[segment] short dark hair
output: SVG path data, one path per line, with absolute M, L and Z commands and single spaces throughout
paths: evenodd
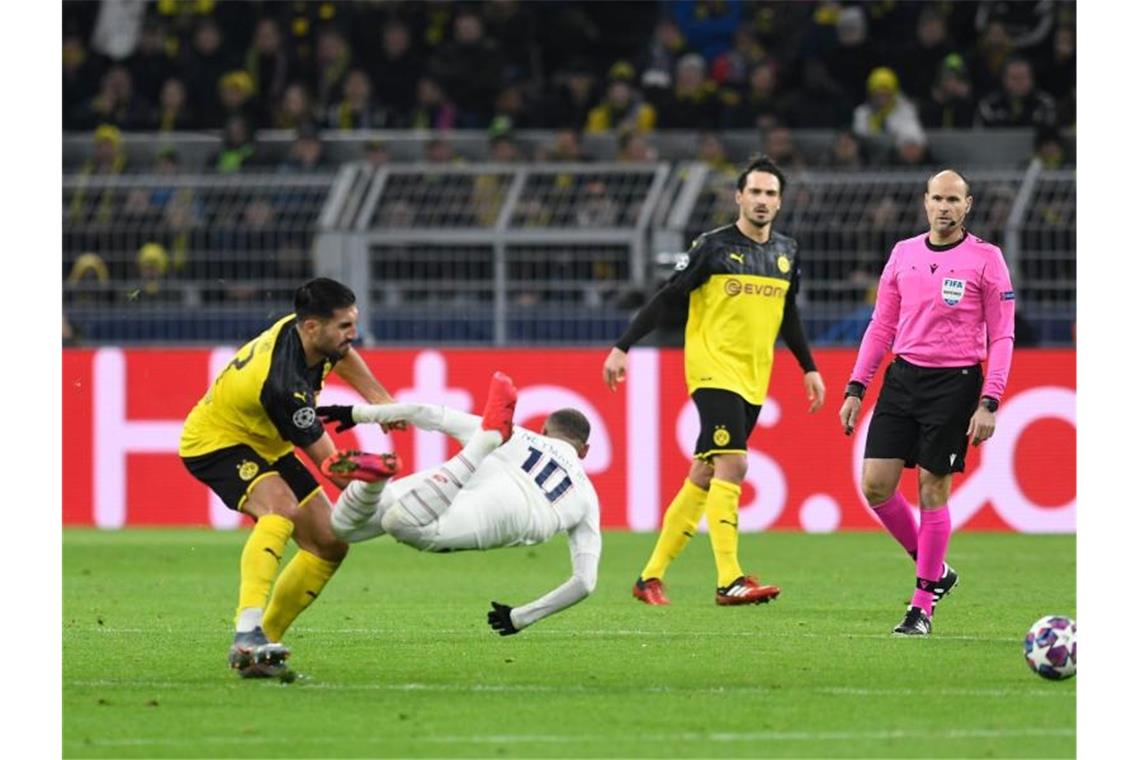
M 924 192 L 929 193 L 929 185 L 933 178 L 939 174 L 945 172 L 950 172 L 956 174 L 964 182 L 966 190 L 965 195 L 970 197 L 970 181 L 959 170 L 951 168 L 940 168 L 928 176 L 926 183 Z
M 737 186 L 737 191 L 743 191 L 746 185 L 748 175 L 753 172 L 763 172 L 772 174 L 778 179 L 780 196 L 784 195 L 783 194 L 786 181 L 784 175 L 775 162 L 766 155 L 760 154 L 751 158 L 749 163 L 738 177 Z
M 584 445 L 588 442 L 591 428 L 588 419 L 580 411 L 570 408 L 564 408 L 551 413 L 546 420 L 546 428 L 548 434 L 556 433 Z
M 337 281 L 328 278 L 318 277 L 303 284 L 295 291 L 294 302 L 294 313 L 299 321 L 311 318 L 330 319 L 337 310 L 349 307 L 356 303 L 356 297 L 351 289 Z

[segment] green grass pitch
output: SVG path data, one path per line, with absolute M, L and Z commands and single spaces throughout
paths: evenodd
M 1021 639 L 1031 622 L 1048 613 L 1075 615 L 1075 537 L 961 533 L 952 540 L 950 559 L 963 577 L 959 588 L 940 605 L 931 639 L 891 638 L 913 584 L 912 563 L 885 534 L 750 534 L 740 540 L 744 567 L 781 586 L 784 594 L 770 605 L 725 608 L 715 606 L 713 563 L 706 537 L 698 536 L 666 578 L 673 606 L 653 609 L 632 600 L 629 588 L 652 547 L 653 534 L 607 533 L 595 596 L 510 638 L 494 635 L 484 622 L 490 600 L 522 604 L 560 583 L 570 572 L 564 537 L 538 547 L 444 555 L 421 554 L 385 538 L 354 547 L 341 571 L 286 637 L 299 678 L 295 683 L 240 680 L 225 667 L 243 533 L 188 530 L 66 531 L 63 538 L 63 752 L 65 757 L 793 757 L 1075 757 L 1076 748 L 1076 681 L 1049 682 L 1030 673 L 1021 656 Z

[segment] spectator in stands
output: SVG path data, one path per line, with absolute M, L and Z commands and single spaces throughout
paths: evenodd
M 840 10 L 835 29 L 837 44 L 827 55 L 826 62 L 830 74 L 838 82 L 845 92 L 852 93 L 859 92 L 868 75 L 881 59 L 868 36 L 868 25 L 865 11 L 859 6 L 850 6 Z
M 179 78 L 171 78 L 163 82 L 160 92 L 158 104 L 153 113 L 149 125 L 151 129 L 161 132 L 186 131 L 198 128 L 199 124 L 188 101 L 188 94 L 184 83 Z
M 181 75 L 193 100 L 194 109 L 204 125 L 221 125 L 223 120 L 221 105 L 217 97 L 217 86 L 223 75 L 234 67 L 232 57 L 223 47 L 223 36 L 217 24 L 212 18 L 206 17 L 195 28 L 190 47 L 180 62 Z
M 681 58 L 677 63 L 674 88 L 659 102 L 657 127 L 665 129 L 710 129 L 717 126 L 720 118 L 719 109 L 720 105 L 716 83 L 706 77 L 706 61 L 697 53 L 690 53 Z
M 372 75 L 378 96 L 382 102 L 400 113 L 405 113 L 411 110 L 415 101 L 417 83 L 425 65 L 412 46 L 408 27 L 403 21 L 393 18 L 384 25 L 381 43 L 378 47 L 374 45 L 364 51 L 368 70 Z
M 106 304 L 113 300 L 113 292 L 111 288 L 109 269 L 103 259 L 95 252 L 84 252 L 75 259 L 67 278 L 66 302 L 71 305 Z
M 898 47 L 898 54 L 895 58 L 895 68 L 900 74 L 901 84 L 903 91 L 917 94 L 930 92 L 940 72 L 940 67 L 948 56 L 955 52 L 955 47 L 950 39 L 947 20 L 941 7 L 932 4 L 923 7 L 918 16 L 915 38 L 909 45 Z
M 509 119 L 515 129 L 526 129 L 539 128 L 543 125 L 541 116 L 522 82 L 509 82 L 496 96 L 494 104 L 492 123 L 499 118 Z
M 975 103 L 969 78 L 969 71 L 963 58 L 955 52 L 945 58 L 940 65 L 937 78 L 928 98 L 923 101 L 920 107 L 920 118 L 924 127 L 939 129 L 968 129 L 974 124 Z
M 482 20 L 475 10 L 461 7 L 454 20 L 452 41 L 442 46 L 431 62 L 430 69 L 457 105 L 457 127 L 466 128 L 486 126 L 491 118 L 491 105 L 502 83 L 505 65 L 503 56 L 496 42 L 486 37 Z
M 219 101 L 221 105 L 221 114 L 224 121 L 234 117 L 242 117 L 254 126 L 258 125 L 253 103 L 254 87 L 253 80 L 245 70 L 234 70 L 225 74 L 218 82 Z
M 779 97 L 777 74 L 774 62 L 769 59 L 763 59 L 752 68 L 748 78 L 748 90 L 743 94 L 729 99 L 726 104 L 723 123 L 726 128 L 756 128 L 765 129 L 785 120 L 787 115 L 785 105 Z
M 137 47 L 127 62 L 136 91 L 146 103 L 156 103 L 159 97 L 159 89 L 166 80 L 177 75 L 176 67 L 167 50 L 165 30 L 161 24 L 155 21 L 147 21 L 143 27 Z
M 677 62 L 689 50 L 679 28 L 671 18 L 662 18 L 657 23 L 648 47 L 643 56 L 640 68 L 642 72 L 641 84 L 647 90 L 655 89 L 666 92 L 673 87 L 673 77 Z
M 800 87 L 795 90 L 784 105 L 787 126 L 795 128 L 845 128 L 850 126 L 852 117 L 852 107 L 849 99 L 839 84 L 831 77 L 822 61 L 814 58 L 809 58 L 803 64 L 803 81 Z
M 351 52 L 347 42 L 339 30 L 331 26 L 327 26 L 318 33 L 315 57 L 310 69 L 309 78 L 313 95 L 315 113 L 318 122 L 324 119 L 330 106 L 341 92 L 344 80 L 351 66 Z
M 1057 103 L 1057 126 L 1066 127 L 1075 124 L 1076 112 L 1076 35 L 1074 27 L 1069 24 L 1057 27 L 1049 53 L 1038 67 L 1041 87 L 1051 94 Z
M 365 145 L 365 150 L 364 157 L 368 165 L 373 168 L 377 168 L 388 165 L 391 161 L 391 154 L 383 140 L 376 139 L 368 141 Z
M 712 60 L 729 49 L 732 43 L 733 34 L 743 21 L 743 3 L 739 0 L 674 0 L 665 5 L 687 43 L 706 60 Z
M 710 78 L 717 83 L 721 90 L 730 89 L 738 93 L 748 89 L 750 75 L 756 67 L 767 60 L 767 56 L 752 27 L 742 24 L 734 34 L 732 48 L 719 56 L 711 63 Z
M 141 129 L 145 127 L 149 113 L 149 106 L 134 94 L 131 74 L 124 65 L 114 65 L 103 76 L 99 92 L 89 100 L 82 112 L 80 121 L 86 125 L 111 124 L 125 130 Z
M 457 110 L 455 104 L 447 97 L 436 79 L 424 75 L 417 83 L 416 102 L 411 114 L 409 126 L 416 129 L 447 130 L 457 126 Z
M 851 130 L 841 130 L 836 136 L 830 147 L 826 157 L 822 163 L 826 166 L 837 169 L 854 169 L 863 168 L 866 164 L 866 158 L 862 144 L 857 135 Z
M 878 67 L 872 71 L 867 80 L 867 100 L 855 109 L 852 126 L 853 132 L 862 137 L 885 135 L 895 141 L 907 137 L 926 140 L 915 105 L 900 91 L 897 75 L 889 67 Z
M 106 224 L 111 221 L 115 201 L 113 189 L 107 188 L 97 191 L 97 200 L 93 200 L 87 186 L 91 177 L 120 175 L 126 167 L 126 157 L 122 145 L 121 131 L 113 125 L 102 124 L 94 132 L 91 155 L 77 171 L 78 186 L 72 197 L 68 210 L 68 221 L 83 221 Z
M 1031 161 L 1044 169 L 1057 169 L 1070 164 L 1066 142 L 1058 130 L 1054 127 L 1042 127 L 1037 130 L 1034 141 L 1034 153 Z
M 428 140 L 424 147 L 424 160 L 429 163 L 436 164 L 447 164 L 454 163 L 457 158 L 450 143 L 442 138 L 433 138 Z
M 380 129 L 392 127 L 394 120 L 388 109 L 374 101 L 372 95 L 372 85 L 366 73 L 360 69 L 352 69 L 344 79 L 343 98 L 329 109 L 326 123 L 332 129 Z
M 806 163 L 795 143 L 792 131 L 787 127 L 780 125 L 776 125 L 765 132 L 764 136 L 763 151 L 769 158 L 786 172 L 801 170 L 805 167 Z
M 628 62 L 620 61 L 611 66 L 606 93 L 601 102 L 588 113 L 585 129 L 589 133 L 603 132 L 611 130 L 636 130 L 642 132 L 647 132 L 653 129 L 657 122 L 657 113 L 653 106 L 645 102 L 641 94 L 633 85 L 634 69 Z
M 301 83 L 293 83 L 286 88 L 280 103 L 273 116 L 273 128 L 278 129 L 295 129 L 315 123 L 315 116 L 308 91 Z
M 492 122 L 488 130 L 489 148 L 490 161 L 508 163 L 513 163 L 524 159 L 521 149 L 515 138 L 512 121 L 505 117 L 497 117 Z
M 989 92 L 1000 87 L 1003 69 L 1008 58 L 1014 54 L 1014 47 L 1004 25 L 999 20 L 989 20 L 978 39 L 971 57 L 971 79 L 977 92 L 982 93 Z
M 167 287 L 167 275 L 169 260 L 166 250 L 162 245 L 154 242 L 148 242 L 139 249 L 136 260 L 139 287 L 127 292 L 127 300 L 154 303 L 172 303 L 181 302 L 182 294 L 180 290 Z
M 536 5 L 515 0 L 497 0 L 481 4 L 480 10 L 487 37 L 497 42 L 506 66 L 504 73 L 507 78 L 522 81 L 533 75 L 531 69 L 535 60 L 540 54 L 537 41 L 538 21 L 536 17 Z
M 990 93 L 979 102 L 976 114 L 976 125 L 989 128 L 1018 127 L 1046 127 L 1056 125 L 1056 103 L 1049 94 L 1035 87 L 1032 67 L 1026 59 L 1012 56 L 1006 63 L 1000 90 Z
M 553 76 L 552 91 L 545 96 L 540 119 L 545 127 L 556 128 L 567 126 L 580 129 L 586 124 L 588 116 L 596 100 L 596 82 L 594 74 L 584 62 L 575 62 Z
M 737 173 L 737 167 L 728 157 L 724 144 L 717 133 L 710 131 L 704 131 L 698 137 L 697 159 L 714 171 L 730 176 L 735 177 Z
M 642 163 L 656 161 L 658 155 L 656 150 L 651 144 L 647 135 L 637 129 L 628 129 L 621 132 L 618 139 L 618 152 L 615 159 L 620 163 Z
M 278 169 L 283 173 L 299 173 L 304 174 L 320 172 L 325 169 L 323 162 L 323 147 L 318 130 L 311 126 L 299 128 L 286 160 Z
M 1030 57 L 1045 49 L 1050 37 L 1057 15 L 1057 2 L 1011 2 L 1007 0 L 1002 2 L 986 2 L 978 3 L 975 19 L 975 29 L 980 32 L 984 30 L 994 21 L 1000 22 L 1007 32 L 1013 49 L 1023 56 Z
M 574 213 L 575 226 L 585 228 L 615 227 L 618 223 L 620 210 L 617 203 L 610 195 L 605 182 L 598 180 L 588 182 L 585 186 L 582 199 L 577 203 Z
M 283 96 L 292 74 L 289 57 L 277 21 L 269 16 L 261 18 L 256 25 L 251 46 L 245 56 L 245 69 L 250 77 L 254 94 L 253 105 L 255 122 L 264 125 L 271 123 L 275 105 Z
M 935 163 L 924 135 L 912 134 L 903 134 L 896 139 L 892 148 L 892 152 L 888 160 L 889 165 L 906 168 L 914 168 L 928 166 Z
M 62 67 L 63 81 L 62 85 L 64 129 L 85 129 L 88 116 L 84 112 L 87 100 L 96 90 L 101 77 L 101 66 L 88 50 L 83 38 L 78 34 L 66 34 L 63 41 L 63 63 Z
M 582 149 L 579 131 L 573 128 L 563 128 L 556 132 L 551 143 L 545 146 L 541 146 L 536 156 L 536 160 L 548 162 L 582 162 L 592 160 L 590 156 L 586 155 Z
M 223 174 L 236 173 L 256 162 L 256 145 L 253 129 L 246 119 L 240 116 L 235 116 L 228 119 L 225 124 L 222 146 L 212 159 L 211 163 L 217 172 Z

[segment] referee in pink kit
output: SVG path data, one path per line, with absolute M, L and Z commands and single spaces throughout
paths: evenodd
M 839 417 L 847 435 L 852 434 L 865 391 L 887 351 L 894 351 L 868 430 L 862 473 L 862 493 L 886 528 L 916 561 L 916 587 L 905 617 L 893 630 L 894 634 L 928 636 L 936 603 L 957 585 L 958 575 L 945 561 L 951 530 L 948 502 L 953 472 L 963 472 L 968 442 L 976 446 L 994 435 L 996 413 L 1010 369 L 1014 339 L 1014 294 L 1001 249 L 965 231 L 964 222 L 972 204 L 968 182 L 953 169 L 937 173 L 927 181 L 924 203 L 930 232 L 896 243 L 881 276 L 875 308 L 861 344 Z M 920 522 L 898 490 L 903 467 L 919 467 Z M 984 380 L 981 362 L 988 360 Z

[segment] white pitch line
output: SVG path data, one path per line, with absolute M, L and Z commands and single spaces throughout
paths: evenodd
M 1037 688 L 992 689 L 976 688 L 924 688 L 872 689 L 841 687 L 793 687 L 745 686 L 683 687 L 635 685 L 626 687 L 615 686 L 519 684 L 374 683 L 364 684 L 348 684 L 306 681 L 303 677 L 294 688 L 342 691 L 376 691 L 482 693 L 548 693 L 552 694 L 613 693 L 629 690 L 644 693 L 685 695 L 694 694 L 749 694 L 807 692 L 835 696 L 925 696 L 948 697 L 1059 697 L 1057 690 Z M 214 688 L 216 683 L 149 681 L 118 681 L 105 679 L 65 682 L 65 686 L 84 688 L 122 688 L 186 690 L 195 686 Z M 1062 696 L 1066 694 L 1075 699 L 1075 692 L 1061 692 Z
M 819 732 L 797 731 L 709 732 L 684 732 L 610 735 L 606 734 L 526 734 L 520 733 L 477 735 L 427 735 L 416 737 L 415 742 L 450 744 L 583 744 L 593 742 L 611 744 L 618 742 L 633 743 L 704 742 L 733 743 L 767 741 L 785 742 L 818 741 L 838 742 L 845 741 L 914 739 L 919 740 L 964 740 L 1020 738 L 1057 738 L 1076 737 L 1075 729 L 1043 729 L 1027 728 L 1013 729 L 962 728 L 949 730 L 931 729 L 901 729 L 866 731 L 839 731 Z M 215 745 L 257 745 L 315 743 L 328 747 L 344 739 L 340 736 L 317 736 L 310 735 L 283 737 L 236 736 L 232 737 L 200 737 L 194 742 Z M 190 742 L 165 738 L 67 740 L 70 745 L 114 747 L 143 746 L 186 746 Z
M 933 635 L 928 639 L 921 637 L 896 637 L 888 633 L 842 633 L 828 634 L 804 632 L 769 632 L 759 631 L 748 633 L 728 634 L 710 631 L 653 631 L 614 629 L 615 630 L 527 631 L 527 637 L 620 637 L 675 638 L 682 637 L 727 639 L 736 638 L 814 639 L 859 639 L 905 641 L 964 641 L 987 642 L 1021 645 L 1021 635 L 1006 637 L 963 635 Z M 307 634 L 334 635 L 363 634 L 387 636 L 409 637 L 408 629 L 354 628 L 320 629 L 305 628 L 298 631 Z M 175 634 L 214 635 L 220 632 L 213 630 L 114 628 L 99 627 L 91 630 L 103 634 L 120 635 Z M 464 629 L 432 629 L 432 636 L 482 636 L 489 632 L 479 629 L 468 628 Z

